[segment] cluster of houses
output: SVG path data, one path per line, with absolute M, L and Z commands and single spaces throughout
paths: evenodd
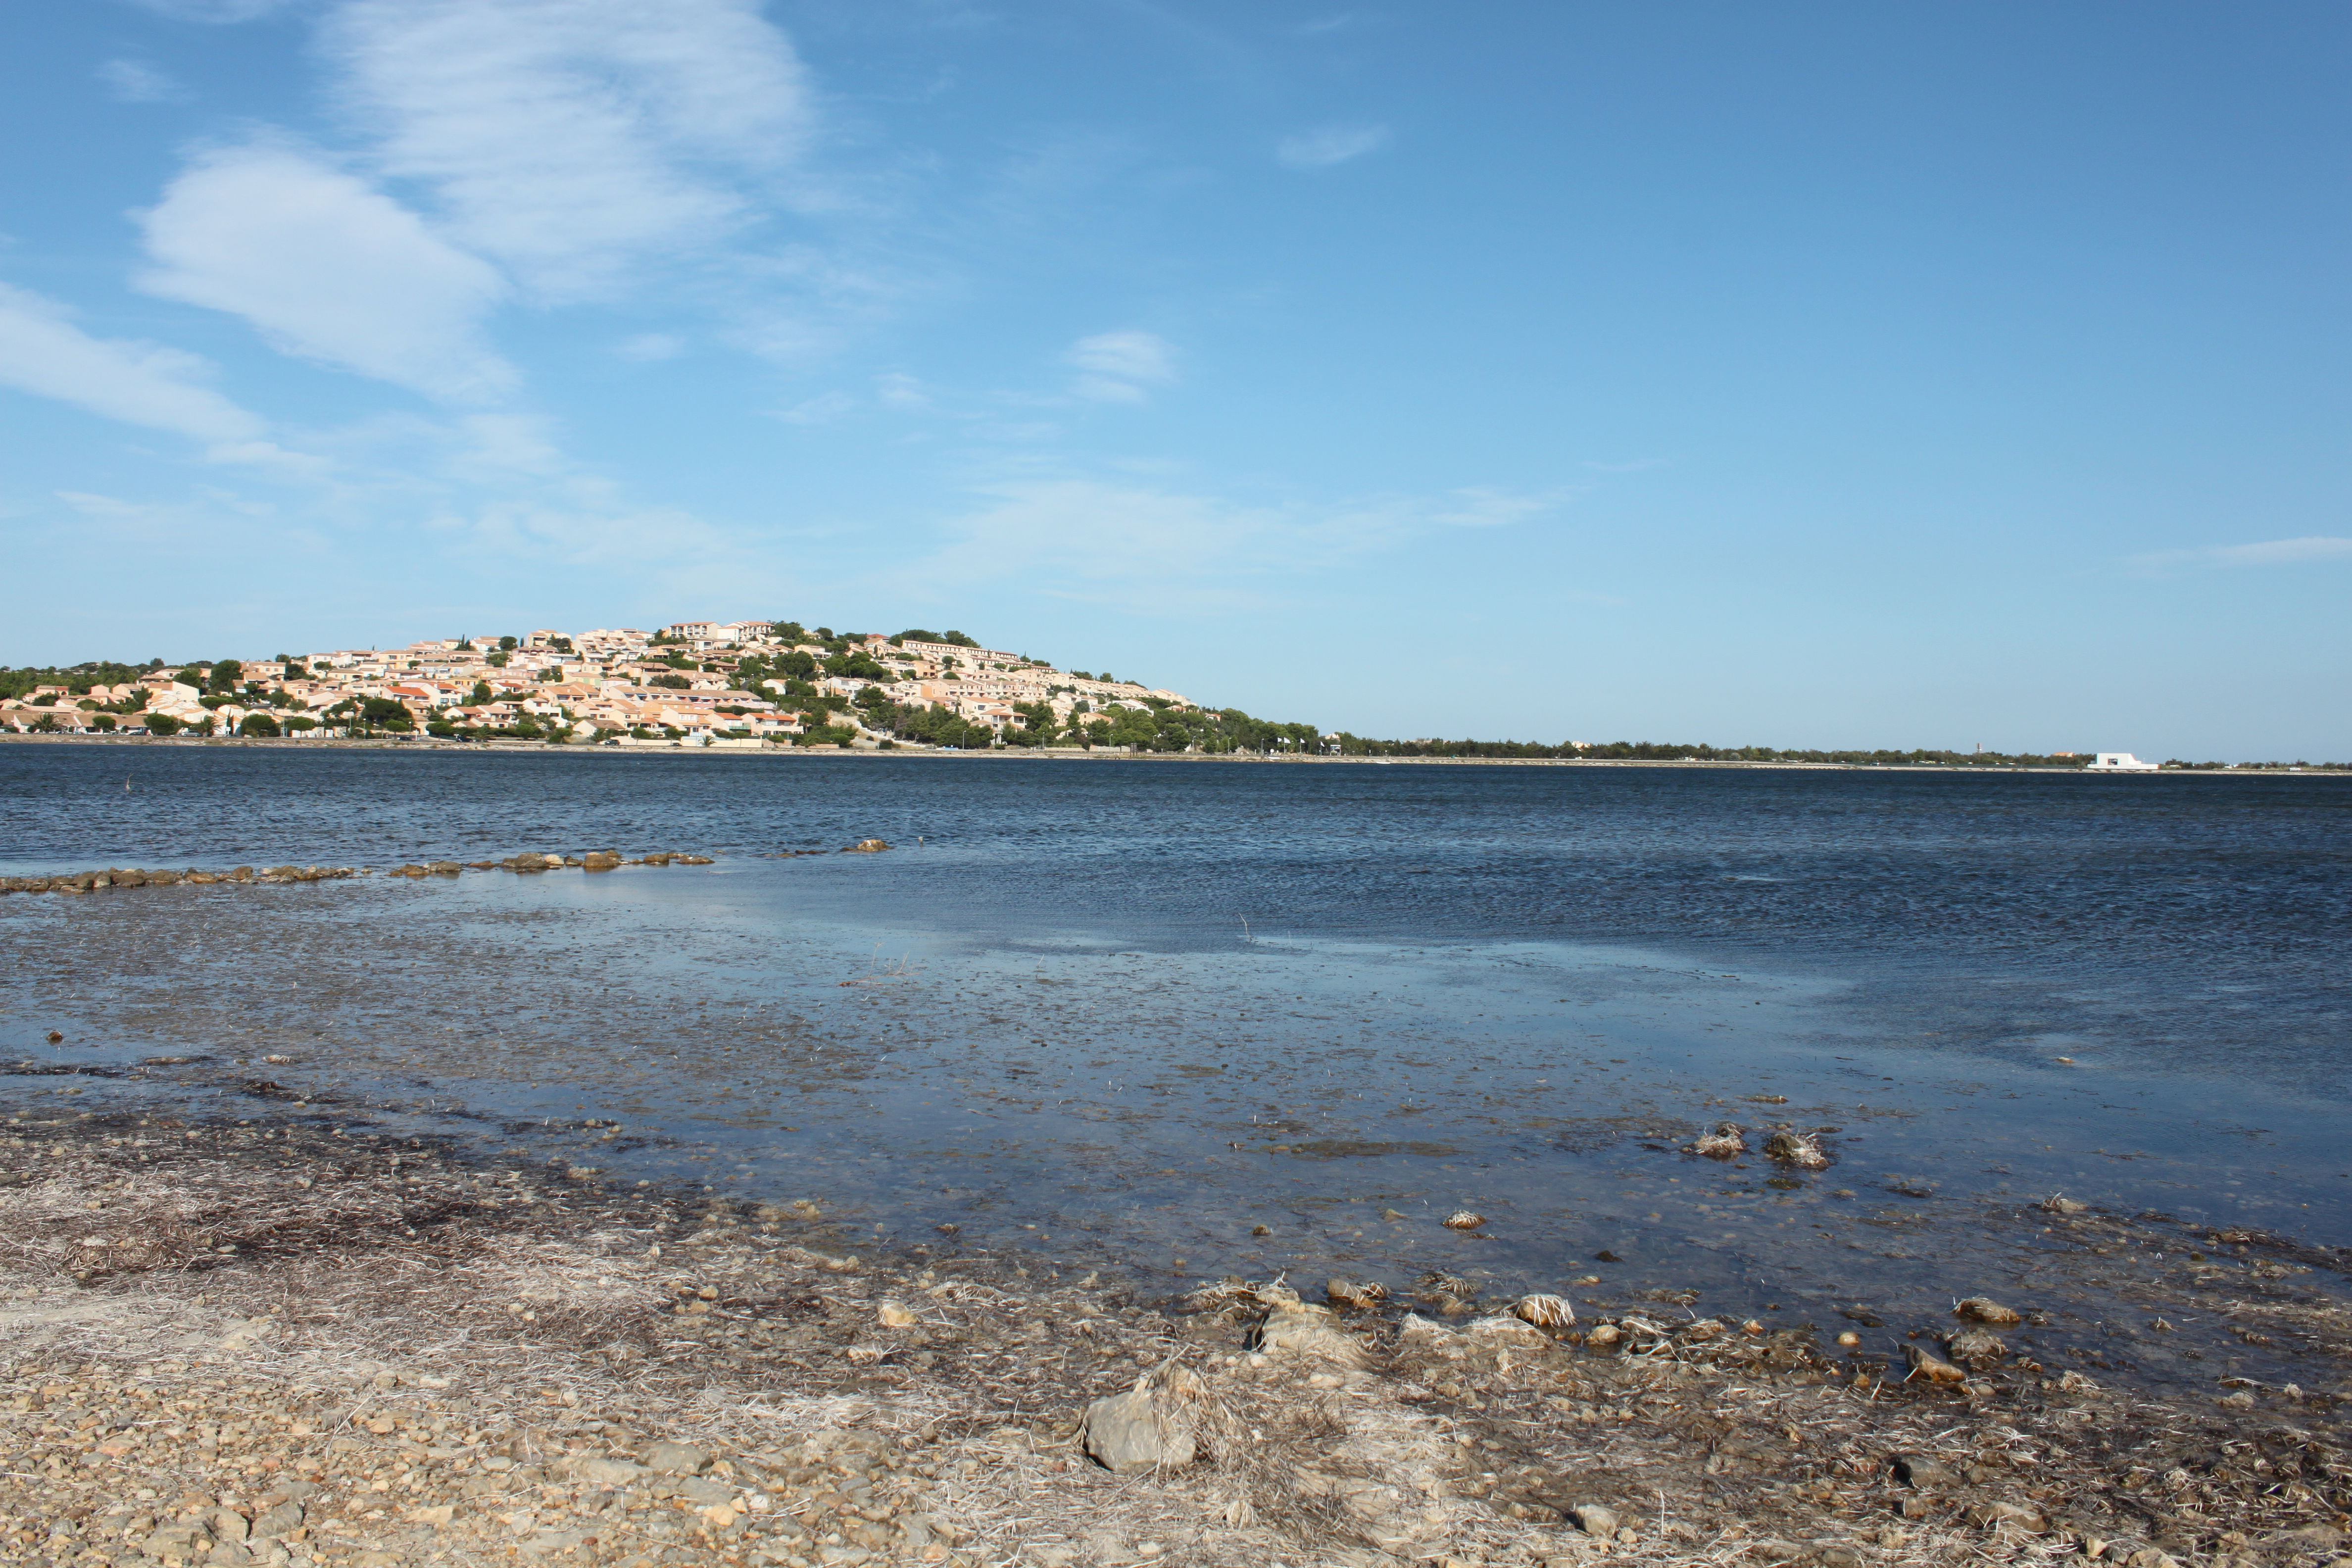
M 935 707 L 996 731 L 1021 721 L 1015 704 L 1046 704 L 1065 724 L 1074 712 L 1192 703 L 1178 693 L 1072 672 L 1019 655 L 952 642 L 875 634 L 813 641 L 789 623 L 684 621 L 652 634 L 632 628 L 421 641 L 398 649 L 339 649 L 295 658 L 241 661 L 224 681 L 225 666 L 199 665 L 155 671 L 121 685 L 47 686 L 0 703 L 0 729 L 75 732 L 268 733 L 336 739 L 357 730 L 431 732 L 514 731 L 633 744 L 758 745 L 797 739 L 828 725 L 849 730 L 852 744 L 878 744 L 884 736 L 865 727 L 859 694 L 875 687 L 897 707 Z M 795 650 L 810 657 L 797 677 L 779 677 L 774 669 Z M 844 701 L 811 701 L 809 689 Z

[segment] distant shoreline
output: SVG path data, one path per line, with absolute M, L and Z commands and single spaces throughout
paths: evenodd
M 1003 762 L 1075 762 L 1575 768 L 1677 768 L 1743 771 L 1851 771 L 2144 778 L 2181 776 L 2233 778 L 2352 776 L 2342 769 L 2320 768 L 2168 769 L 2157 773 L 2095 772 L 2091 769 L 1993 765 L 1625 758 L 1387 757 L 1242 753 L 1148 752 L 1069 748 L 1008 748 L 986 751 L 962 751 L 901 744 L 887 752 L 873 749 L 764 747 L 758 751 L 715 750 L 702 747 L 631 747 L 389 739 L 294 741 L 283 738 L 54 735 L 5 733 L 0 743 L 130 747 L 233 747 L 308 752 L 325 749 L 514 754 L 588 753 L 617 757 L 681 755 L 813 760 L 829 758 L 950 758 Z

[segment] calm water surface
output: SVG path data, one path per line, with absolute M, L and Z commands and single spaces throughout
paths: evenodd
M 2256 1225 L 2326 1245 L 2347 1243 L 2346 954 L 2352 781 L 1763 771 L 523 753 L 23 744 L 0 747 L 0 870 L 495 858 L 523 849 L 693 849 L 719 861 L 690 868 L 0 900 L 6 1054 L 35 1066 L 125 1067 L 157 1054 L 212 1058 L 125 1077 L 16 1078 L 19 1104 L 65 1087 L 80 1108 L 166 1096 L 248 1109 L 256 1069 L 321 1110 L 476 1135 L 625 1177 L 821 1199 L 884 1237 L 1025 1246 L 1053 1262 L 1114 1264 L 1181 1283 L 1223 1273 L 1373 1274 L 1402 1286 L 1426 1268 L 1606 1298 L 1695 1288 L 1709 1310 L 1937 1300 L 2042 1267 L 1994 1217 L 2055 1189 L 2117 1210 Z M 1818 1176 L 1705 1163 L 1675 1151 L 1705 1123 L 1820 1128 L 1838 1163 Z M 872 835 L 898 846 L 887 855 L 784 857 Z M 1435 1224 L 1463 1205 L 1489 1216 L 1478 1237 Z

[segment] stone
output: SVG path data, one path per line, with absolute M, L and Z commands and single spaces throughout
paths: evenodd
M 1933 1457 L 1908 1453 L 1899 1453 L 1892 1459 L 1892 1469 L 1896 1479 L 1917 1489 L 1954 1487 L 1959 1484 L 1962 1479 L 1959 1472 Z
M 192 1558 L 210 1550 L 214 1539 L 204 1524 L 195 1522 L 176 1522 L 163 1525 L 155 1530 L 141 1546 L 150 1557 L 176 1556 L 184 1558 Z
M 1969 1510 L 1969 1520 L 1980 1528 L 1994 1531 L 2009 1528 L 2037 1534 L 2046 1527 L 2043 1516 L 2032 1508 L 2005 1501 L 1990 1501 Z
M 884 1300 L 877 1310 L 877 1321 L 884 1327 L 899 1329 L 914 1327 L 919 1320 L 913 1310 L 896 1300 Z
M 1911 1370 L 1908 1375 L 1936 1384 L 1957 1384 L 1966 1382 L 1966 1373 L 1960 1369 L 1914 1344 L 1906 1344 L 1904 1348 L 1905 1358 Z
M 872 853 L 884 851 L 892 847 L 885 841 L 877 837 L 867 837 L 860 840 L 846 848 L 844 852 L 863 853 Z
M 1512 1310 L 1514 1316 L 1541 1330 L 1558 1331 L 1573 1326 L 1576 1321 L 1572 1304 L 1565 1298 L 1555 1294 L 1533 1293 L 1522 1297 Z
M 631 1461 L 606 1458 L 592 1458 L 575 1461 L 570 1468 L 571 1476 L 579 1481 L 598 1486 L 610 1487 L 625 1485 L 649 1473 L 646 1467 Z
M 1979 1322 L 1998 1326 L 2015 1326 L 2022 1321 L 2022 1314 L 1987 1297 L 1979 1296 L 1962 1300 L 1957 1303 L 1954 1310 L 1957 1316 Z
M 299 1501 L 288 1500 L 275 1504 L 255 1517 L 250 1526 L 250 1537 L 256 1540 L 267 1540 L 286 1536 L 303 1526 L 306 1511 Z
M 1486 1223 L 1485 1216 L 1469 1210 L 1460 1210 L 1447 1216 L 1442 1223 L 1448 1228 L 1463 1231 L 1477 1230 Z
M 1372 1309 L 1387 1299 L 1389 1292 L 1385 1286 L 1377 1282 L 1357 1282 L 1339 1278 L 1334 1278 L 1327 1281 L 1326 1297 L 1332 1306 L 1345 1310 L 1364 1310 Z
M 1481 1317 L 1467 1325 L 1465 1333 L 1475 1341 L 1494 1344 L 1513 1344 L 1533 1349 L 1549 1348 L 1552 1342 L 1541 1330 L 1517 1316 L 1497 1316 Z
M 1685 1148 L 1686 1152 L 1721 1160 L 1732 1159 L 1747 1152 L 1748 1147 L 1742 1128 L 1738 1123 L 1723 1122 L 1712 1132 L 1702 1136 Z
M 1598 1539 L 1612 1539 L 1622 1524 L 1614 1510 L 1597 1504 L 1572 1505 L 1567 1515 L 1580 1531 Z
M 1339 1326 L 1332 1312 L 1327 1308 L 1295 1301 L 1277 1304 L 1256 1328 L 1251 1347 L 1269 1355 L 1309 1356 L 1347 1367 L 1360 1366 L 1364 1359 L 1364 1349 Z
M 1784 1128 L 1772 1133 L 1766 1142 L 1765 1152 L 1771 1159 L 1801 1169 L 1812 1170 L 1824 1169 L 1831 1162 L 1813 1137 Z
M 2004 1341 L 1983 1327 L 1970 1327 L 1952 1335 L 1946 1343 L 1948 1353 L 1957 1361 L 1979 1361 L 1996 1359 L 2009 1353 Z
M 2091 1207 L 2088 1204 L 2065 1197 L 2062 1194 L 2053 1194 L 2041 1201 L 2036 1206 L 2043 1212 L 2060 1215 L 2078 1215 L 2085 1212 Z
M 664 1440 L 650 1444 L 640 1455 L 641 1461 L 648 1470 L 667 1475 L 690 1476 L 698 1474 L 710 1463 L 709 1456 L 695 1446 Z
M 607 851 L 593 851 L 583 857 L 582 862 L 583 869 L 590 871 L 604 871 L 615 868 L 622 864 L 622 858 L 618 854 Z
M 1191 1430 L 1164 1408 L 1149 1389 L 1141 1382 L 1126 1393 L 1096 1400 L 1087 1405 L 1081 1420 L 1081 1438 L 1086 1453 L 1114 1473 L 1126 1474 L 1145 1470 L 1182 1467 L 1192 1460 L 1197 1450 Z

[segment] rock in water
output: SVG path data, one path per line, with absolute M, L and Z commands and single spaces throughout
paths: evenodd
M 1576 1321 L 1572 1305 L 1567 1299 L 1554 1294 L 1536 1293 L 1522 1297 L 1512 1310 L 1516 1317 L 1539 1329 L 1556 1331 L 1572 1326 Z
M 1081 1421 L 1081 1436 L 1086 1453 L 1116 1474 L 1189 1465 L 1195 1456 L 1195 1440 L 1186 1426 L 1160 1405 L 1141 1379 L 1127 1393 L 1097 1399 L 1087 1405 Z
M 1979 1296 L 1962 1300 L 1956 1304 L 1955 1314 L 1959 1317 L 1995 1326 L 2015 1326 L 2023 1321 L 2021 1313 L 1987 1297 Z
M 1442 1222 L 1446 1227 L 1463 1231 L 1476 1230 L 1486 1223 L 1485 1217 L 1472 1211 L 1463 1210 L 1454 1213 Z
M 1748 1152 L 1743 1129 L 1736 1123 L 1723 1122 L 1714 1131 L 1699 1138 L 1685 1147 L 1685 1152 L 1715 1159 L 1731 1159 Z
M 1774 1131 L 1767 1142 L 1765 1152 L 1772 1159 L 1806 1170 L 1821 1170 L 1831 1163 L 1813 1137 L 1788 1129 Z
M 1370 1310 L 1388 1298 L 1389 1292 L 1385 1286 L 1378 1282 L 1369 1281 L 1360 1283 L 1335 1277 L 1327 1282 L 1327 1298 L 1333 1306 L 1345 1310 Z
M 1947 1351 L 1957 1362 L 1974 1362 L 1993 1360 L 2008 1354 L 2008 1348 L 2002 1340 L 1985 1328 L 1972 1327 L 1961 1331 L 1948 1341 Z
M 2061 1215 L 2074 1215 L 2086 1212 L 2090 1205 L 2081 1201 L 2069 1198 L 2058 1194 L 2053 1194 L 2044 1199 L 2036 1206 L 2043 1212 Z
M 1911 1369 L 1910 1376 L 1937 1384 L 1958 1384 L 1966 1381 L 1966 1373 L 1958 1367 L 1935 1356 L 1915 1344 L 1906 1344 L 1904 1348 L 1906 1359 Z
M 877 837 L 869 837 L 859 840 L 844 852 L 870 853 L 884 851 L 892 847 L 885 841 Z

